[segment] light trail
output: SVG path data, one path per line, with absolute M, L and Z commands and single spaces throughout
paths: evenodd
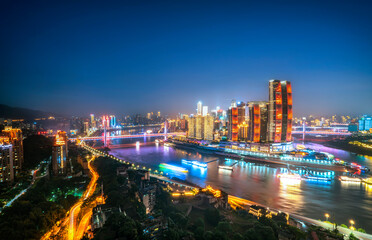
M 91 210 L 87 212 L 81 220 L 79 225 L 76 231 L 75 235 L 75 239 L 79 240 L 80 239 L 82 238 L 85 232 L 88 227 L 90 219 L 92 215 L 92 211 Z
M 96 180 L 97 182 L 99 176 L 97 172 L 91 167 L 91 162 L 93 161 L 94 157 L 88 163 L 88 167 L 92 175 L 92 178 L 84 195 L 84 198 L 77 203 L 70 213 L 70 221 L 68 233 L 68 239 L 71 240 L 78 239 L 80 238 L 76 238 L 75 227 L 75 219 L 78 214 L 80 211 L 80 207 L 86 199 L 90 197 L 95 190 L 96 186 Z
M 92 175 L 91 181 L 90 182 L 84 194 L 84 197 L 79 200 L 76 204 L 71 207 L 69 212 L 69 216 L 67 216 L 63 219 L 61 220 L 62 224 L 58 227 L 56 225 L 48 232 L 41 238 L 41 240 L 45 240 L 49 239 L 54 236 L 60 236 L 59 232 L 62 228 L 64 226 L 69 223 L 67 231 L 68 231 L 67 238 L 68 240 L 81 239 L 76 237 L 75 227 L 76 221 L 75 223 L 76 218 L 79 213 L 81 209 L 81 205 L 83 204 L 85 200 L 91 196 L 95 190 L 96 186 L 96 181 L 98 180 L 99 176 L 97 172 L 92 168 L 91 163 L 94 159 L 94 157 L 92 157 L 92 158 L 88 163 L 88 167 Z M 81 221 L 80 220 L 79 226 L 79 228 L 81 224 L 83 224 L 80 229 L 78 228 L 79 231 L 82 231 L 83 226 L 88 224 L 89 222 L 89 217 L 88 219 L 84 219 L 85 215 Z M 87 221 L 82 223 L 83 219 L 85 221 Z M 84 230 L 84 232 L 86 228 L 85 226 Z

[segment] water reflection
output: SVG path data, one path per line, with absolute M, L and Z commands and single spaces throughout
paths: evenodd
M 175 149 L 171 147 L 163 146 L 142 146 L 138 149 L 134 148 L 116 149 L 112 149 L 111 153 L 120 158 L 124 158 L 132 162 L 149 167 L 157 170 L 160 163 L 166 163 L 184 167 L 189 171 L 187 174 L 179 172 L 164 170 L 170 177 L 174 177 L 194 183 L 202 187 L 209 185 L 227 192 L 233 195 L 261 203 L 270 207 L 307 216 L 316 219 L 322 218 L 324 212 L 334 212 L 337 223 L 347 223 L 349 218 L 353 218 L 358 222 L 360 227 L 372 232 L 372 185 L 357 183 L 358 184 L 341 182 L 337 180 L 323 182 L 303 180 L 299 182 L 283 181 L 276 176 L 283 170 L 274 166 L 240 161 L 233 167 L 233 171 L 221 169 L 219 169 L 218 165 L 232 165 L 236 160 L 223 158 L 188 150 Z M 196 167 L 182 165 L 182 159 L 193 160 L 208 163 L 208 168 L 204 170 Z M 348 152 L 349 156 L 348 161 L 362 161 Z M 371 158 L 362 156 L 363 161 L 370 163 Z

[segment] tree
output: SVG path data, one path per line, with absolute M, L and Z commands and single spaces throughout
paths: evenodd
M 224 233 L 229 234 L 232 230 L 230 223 L 228 222 L 222 221 L 224 222 L 219 222 L 217 228 L 217 230 Z
M 205 220 L 210 224 L 213 226 L 216 226 L 220 220 L 220 216 L 219 211 L 215 208 L 209 208 L 205 210 Z

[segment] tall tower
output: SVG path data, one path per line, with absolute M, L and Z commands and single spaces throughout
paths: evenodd
M 248 103 L 249 109 L 249 130 L 248 139 L 253 142 L 267 142 L 267 121 L 268 115 L 267 111 L 268 107 L 268 103 L 266 102 L 250 102 Z
M 269 142 L 273 142 L 277 143 L 282 142 L 287 142 L 291 141 L 292 137 L 292 94 L 291 83 L 288 81 L 270 80 L 269 85 L 269 123 L 268 130 L 269 136 L 268 138 Z
M 66 166 L 67 162 L 68 150 L 67 141 L 68 141 L 67 137 L 66 132 L 62 131 L 58 131 L 55 137 L 54 143 L 52 149 L 52 163 L 53 173 L 56 175 L 65 174 L 67 169 Z
M 197 104 L 197 115 L 202 115 L 202 103 L 200 100 Z
M 14 176 L 18 176 L 22 168 L 24 162 L 23 145 L 23 137 L 21 129 L 15 128 L 10 127 L 12 126 L 8 126 L 2 131 L 2 135 L 8 137 L 13 149 L 12 154 L 13 154 L 13 158 Z
M 13 157 L 14 156 L 13 152 L 13 148 L 8 137 L 4 136 L 0 136 L 0 183 L 5 182 L 13 182 L 14 178 Z
M 203 106 L 202 111 L 202 116 L 207 116 L 208 114 L 208 106 Z
M 230 107 L 230 108 L 228 111 L 228 136 L 229 140 L 234 141 L 238 141 L 238 130 L 239 132 L 238 125 L 238 108 L 236 107 Z

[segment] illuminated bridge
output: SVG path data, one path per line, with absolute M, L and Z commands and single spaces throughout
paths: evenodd
M 331 135 L 348 136 L 352 134 L 353 133 L 347 132 L 342 132 L 326 131 L 319 131 L 315 130 L 317 131 L 305 131 L 306 136 L 307 135 Z M 292 131 L 292 134 L 303 134 L 304 132 L 302 131 Z
M 125 135 L 110 136 L 106 136 L 106 139 L 127 139 L 136 138 L 155 137 L 160 137 L 175 136 L 184 135 L 187 133 L 183 132 L 175 132 L 173 133 L 156 133 L 146 134 L 148 133 L 143 134 Z M 105 136 L 103 135 L 104 136 L 87 137 L 75 138 L 71 138 L 68 140 L 74 141 L 77 139 L 85 141 L 94 140 L 105 140 Z

